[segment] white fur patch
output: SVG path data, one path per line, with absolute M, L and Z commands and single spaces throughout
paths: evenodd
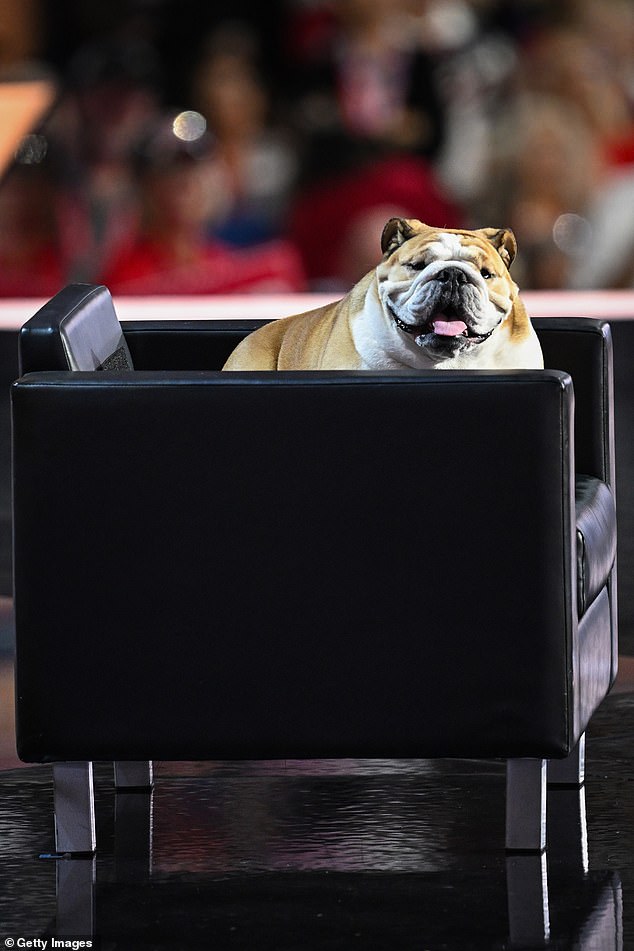
M 473 249 L 463 243 L 461 236 L 448 233 L 441 232 L 435 241 L 428 246 L 429 250 L 433 255 L 435 259 L 442 260 L 472 260 L 474 252 Z

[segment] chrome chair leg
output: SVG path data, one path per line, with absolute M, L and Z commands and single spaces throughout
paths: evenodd
M 546 761 L 539 759 L 509 759 L 507 763 L 506 804 L 506 849 L 510 851 L 519 851 L 542 852 L 546 846 Z
M 151 761 L 114 761 L 114 780 L 116 789 L 150 789 L 153 785 L 153 765 Z
M 547 779 L 548 785 L 556 785 L 579 786 L 583 785 L 585 778 L 585 734 L 582 734 L 577 745 L 565 759 L 552 759 L 548 761 Z

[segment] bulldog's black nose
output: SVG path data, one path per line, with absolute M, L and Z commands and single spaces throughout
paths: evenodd
M 446 267 L 436 274 L 436 279 L 442 282 L 452 282 L 458 284 L 462 284 L 467 283 L 468 277 L 462 269 L 454 267 Z

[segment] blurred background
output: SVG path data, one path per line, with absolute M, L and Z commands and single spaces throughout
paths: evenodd
M 0 0 L 0 81 L 5 91 L 39 78 L 54 91 L 49 107 L 26 136 L 18 135 L 0 185 L 0 296 L 49 297 L 68 281 L 105 282 L 114 294 L 344 291 L 378 261 L 381 226 L 393 214 L 413 216 L 442 227 L 509 226 L 516 232 L 520 249 L 513 276 L 523 289 L 629 288 L 634 279 L 634 0 L 269 0 L 265 3 L 223 0 Z

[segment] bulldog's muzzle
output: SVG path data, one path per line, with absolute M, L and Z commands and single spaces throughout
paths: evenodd
M 477 279 L 473 280 L 465 267 L 450 265 L 437 271 L 422 285 L 420 304 L 414 309 L 425 316 L 422 321 L 407 323 L 400 318 L 391 305 L 390 312 L 399 329 L 415 337 L 415 342 L 426 349 L 463 350 L 483 342 L 491 336 L 499 322 L 486 331 L 480 331 L 476 328 L 474 319 L 483 308 L 483 292 Z

